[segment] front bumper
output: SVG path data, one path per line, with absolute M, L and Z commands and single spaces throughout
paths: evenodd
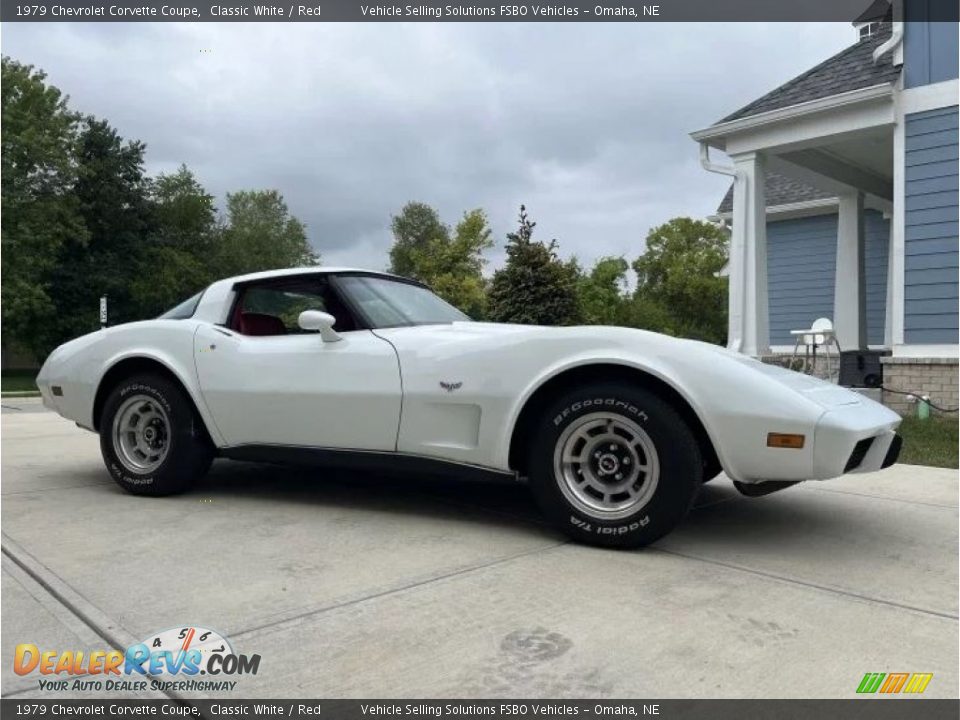
M 896 433 L 889 447 L 880 469 L 888 468 L 897 462 L 902 447 L 903 437 Z
M 825 413 L 817 423 L 814 435 L 813 479 L 826 479 L 846 474 L 872 472 L 889 466 L 896 462 L 903 441 L 895 431 L 902 420 L 897 414 L 880 404 L 865 400 L 860 404 L 837 407 Z

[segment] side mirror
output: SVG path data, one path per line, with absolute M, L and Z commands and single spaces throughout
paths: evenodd
M 307 310 L 300 313 L 298 320 L 298 324 L 300 328 L 310 331 L 318 331 L 321 337 L 324 342 L 335 342 L 341 340 L 341 336 L 333 329 L 336 319 L 328 313 L 315 310 Z

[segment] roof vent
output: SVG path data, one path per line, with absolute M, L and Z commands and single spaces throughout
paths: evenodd
M 872 37 L 879 33 L 881 26 L 885 23 L 889 23 L 892 18 L 892 6 L 889 0 L 874 0 L 857 18 L 853 20 L 852 24 L 858 33 L 858 39 L 861 41 Z

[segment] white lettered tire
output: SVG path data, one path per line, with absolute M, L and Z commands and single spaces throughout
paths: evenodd
M 532 445 L 528 464 L 531 488 L 545 516 L 570 537 L 582 542 L 609 547 L 631 548 L 646 545 L 669 533 L 685 517 L 703 480 L 703 462 L 695 436 L 671 405 L 653 393 L 623 382 L 598 383 L 568 392 L 547 409 Z
M 146 374 L 125 378 L 112 390 L 106 401 L 99 426 L 101 451 L 106 467 L 117 484 L 133 494 L 159 496 L 182 492 L 208 471 L 213 457 L 213 449 L 191 400 L 173 381 L 159 375 Z

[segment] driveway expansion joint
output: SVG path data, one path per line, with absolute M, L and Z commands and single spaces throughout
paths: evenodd
M 266 631 L 274 631 L 301 624 L 311 618 L 344 608 L 422 588 L 436 583 L 474 573 L 505 564 L 534 555 L 570 545 L 570 541 L 564 541 L 496 559 L 491 561 L 466 567 L 396 587 L 312 609 L 238 631 L 228 631 L 230 638 L 243 638 L 248 639 Z
M 843 589 L 790 577 L 726 562 L 666 549 L 653 547 L 648 550 L 671 555 L 770 579 L 784 583 L 821 591 L 848 598 L 886 606 L 927 616 L 956 621 L 960 620 L 960 616 L 947 612 L 909 605 L 886 599 L 873 597 Z
M 75 618 L 77 623 L 81 623 L 89 630 L 77 632 L 78 628 L 73 631 L 78 635 L 91 631 L 104 640 L 112 648 L 126 648 L 140 641 L 119 623 L 115 621 L 86 598 L 53 571 L 37 559 L 6 533 L 1 533 L 0 552 Z M 186 698 L 177 692 L 169 690 L 159 690 L 165 697 L 180 702 L 189 702 Z

